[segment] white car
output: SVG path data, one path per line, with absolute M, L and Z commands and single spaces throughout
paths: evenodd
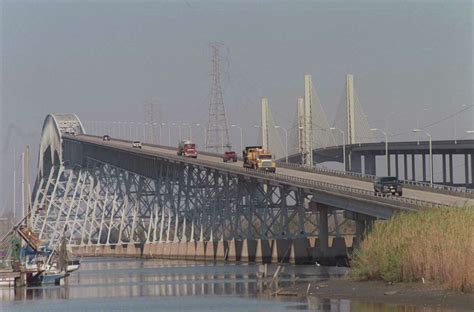
M 141 149 L 142 147 L 141 142 L 139 141 L 133 141 L 132 146 L 133 148 L 137 148 Z

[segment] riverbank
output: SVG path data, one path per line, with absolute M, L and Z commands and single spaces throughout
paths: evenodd
M 446 290 L 441 287 L 432 284 L 412 283 L 394 283 L 392 284 L 380 281 L 355 281 L 344 278 L 339 279 L 323 280 L 316 280 L 313 282 L 298 282 L 291 286 L 282 288 L 282 293 L 295 293 L 301 297 L 307 296 L 309 301 L 313 298 L 323 298 L 355 300 L 367 302 L 409 306 L 430 308 L 429 311 L 444 311 L 448 310 L 457 311 L 473 311 L 474 303 L 474 294 L 470 293 L 463 293 Z

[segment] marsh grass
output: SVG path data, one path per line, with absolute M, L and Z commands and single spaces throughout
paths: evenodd
M 474 207 L 453 207 L 445 209 L 427 210 L 416 213 L 403 213 L 388 221 L 376 223 L 373 229 L 354 256 L 351 275 L 354 279 L 379 279 L 392 282 L 419 281 L 423 280 L 442 285 L 448 289 L 467 292 L 472 292 L 474 288 Z

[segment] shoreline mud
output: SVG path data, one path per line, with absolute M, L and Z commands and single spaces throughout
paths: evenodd
M 391 284 L 381 281 L 354 281 L 347 278 L 339 278 L 339 279 L 307 281 L 303 282 L 296 282 L 294 285 L 283 287 L 279 290 L 283 295 L 288 294 L 293 294 L 299 297 L 312 297 L 332 299 L 341 299 L 356 300 L 371 303 L 379 303 L 431 308 L 435 310 L 474 311 L 474 293 L 463 293 L 446 290 L 437 285 L 417 283 L 395 283 Z

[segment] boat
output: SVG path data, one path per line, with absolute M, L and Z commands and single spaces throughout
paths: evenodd
M 65 271 L 59 271 L 54 268 L 50 268 L 50 269 L 38 272 L 37 274 L 33 275 L 29 281 L 28 280 L 28 285 L 36 286 L 41 285 L 48 284 L 52 284 L 59 285 L 61 280 L 69 275 L 69 273 Z
M 76 259 L 72 260 L 68 260 L 67 265 L 67 269 L 66 269 L 68 273 L 74 272 L 80 268 L 80 261 L 79 259 Z

